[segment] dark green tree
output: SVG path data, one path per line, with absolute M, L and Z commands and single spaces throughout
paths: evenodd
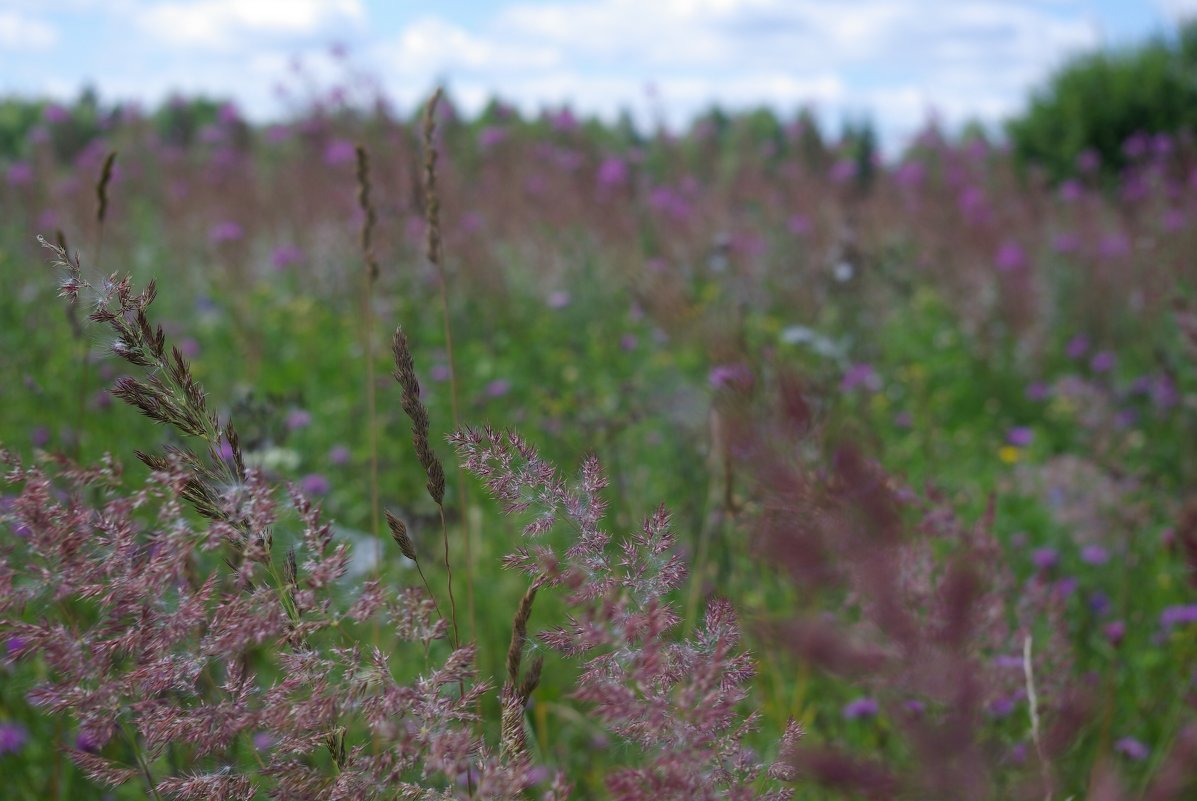
M 1007 130 L 1015 155 L 1025 164 L 1041 165 L 1051 177 L 1059 179 L 1076 173 L 1078 156 L 1088 149 L 1098 154 L 1104 169 L 1113 172 L 1127 165 L 1123 144 L 1136 133 L 1155 134 L 1197 130 L 1197 18 L 1182 24 L 1174 34 L 1157 36 L 1138 46 L 1087 53 L 1073 58 L 1057 71 L 1032 97 L 1026 112 L 1007 122 Z

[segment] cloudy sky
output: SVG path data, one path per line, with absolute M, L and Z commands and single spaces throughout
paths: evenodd
M 973 116 L 992 123 L 1019 109 L 1031 88 L 1068 54 L 1103 44 L 1119 45 L 1173 29 L 1178 17 L 1197 11 L 1197 0 L 491 0 L 0 0 L 0 93 L 70 98 L 88 83 L 108 99 L 138 98 L 150 104 L 176 91 L 234 97 L 251 117 L 266 119 L 286 109 L 277 86 L 330 85 L 349 74 L 374 80 L 405 110 L 441 79 L 461 106 L 473 111 L 495 93 L 529 111 L 568 102 L 577 111 L 610 117 L 625 107 L 643 121 L 662 118 L 675 125 L 714 102 L 730 108 L 767 104 L 786 112 L 810 104 L 831 125 L 870 113 L 891 145 L 919 127 L 932 110 L 950 126 Z M 328 55 L 334 43 L 349 54 L 340 63 Z

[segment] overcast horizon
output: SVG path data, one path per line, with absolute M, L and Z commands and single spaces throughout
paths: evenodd
M 767 105 L 785 116 L 803 107 L 814 108 L 821 122 L 836 128 L 846 120 L 872 118 L 888 150 L 899 146 L 934 114 L 952 129 L 972 118 L 991 126 L 1021 109 L 1029 96 L 1067 56 L 1103 45 L 1121 46 L 1174 30 L 1176 20 L 1197 10 L 1197 0 L 979 0 L 953 3 L 930 0 L 854 0 L 836 5 L 798 0 L 661 0 L 652 4 L 621 0 L 557 0 L 483 3 L 476 0 L 443 0 L 435 4 L 368 0 L 44 0 L 0 0 L 0 94 L 70 100 L 85 86 L 94 86 L 105 101 L 135 100 L 151 106 L 176 93 L 232 98 L 249 118 L 263 122 L 284 112 L 288 104 L 277 88 L 310 82 L 327 90 L 350 73 L 370 79 L 405 113 L 442 80 L 462 110 L 475 114 L 490 97 L 500 97 L 527 113 L 568 105 L 577 113 L 611 119 L 626 109 L 641 123 L 661 121 L 676 127 L 714 104 L 730 110 Z M 342 60 L 329 55 L 333 46 L 345 51 Z

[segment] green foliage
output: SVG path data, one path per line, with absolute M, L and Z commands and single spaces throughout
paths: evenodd
M 1040 164 L 1056 179 L 1075 173 L 1078 156 L 1089 149 L 1098 155 L 1106 170 L 1115 170 L 1127 164 L 1123 144 L 1136 133 L 1177 133 L 1197 129 L 1197 19 L 1184 24 L 1175 37 L 1157 36 L 1145 44 L 1120 50 L 1102 51 L 1077 56 L 1063 66 L 1032 99 L 1028 111 L 1008 122 L 1007 129 L 1016 155 L 1025 162 Z
M 186 147 L 193 143 L 201 129 L 216 122 L 223 102 L 205 97 L 192 97 L 187 99 L 177 98 L 170 101 L 157 110 L 153 116 L 153 124 L 164 143 L 180 147 Z
M 44 103 L 18 98 L 0 99 L 0 158 L 13 159 L 24 155 L 27 145 L 29 132 L 41 122 Z

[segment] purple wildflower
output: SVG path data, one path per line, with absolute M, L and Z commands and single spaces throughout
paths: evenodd
M 1075 577 L 1069 576 L 1065 576 L 1056 581 L 1053 587 L 1053 593 L 1056 598 L 1060 600 L 1068 599 L 1076 589 L 1079 583 Z
M 100 389 L 93 394 L 89 402 L 89 408 L 100 411 L 109 409 L 113 403 L 113 399 L 111 393 L 105 389 Z
M 857 165 L 853 160 L 847 159 L 841 159 L 832 166 L 829 177 L 832 182 L 836 184 L 844 184 L 854 179 L 857 174 Z
M 26 162 L 18 161 L 9 166 L 6 175 L 7 184 L 14 187 L 28 185 L 33 182 L 34 174 L 33 166 Z
M 1057 252 L 1063 254 L 1074 253 L 1080 249 L 1081 242 L 1080 238 L 1077 234 L 1070 232 L 1063 232 L 1056 235 L 1052 241 L 1052 248 Z
M 846 704 L 842 709 L 842 714 L 845 719 L 852 720 L 870 719 L 876 716 L 879 711 L 879 705 L 877 701 L 870 697 L 860 697 Z
M 349 463 L 351 456 L 350 450 L 345 445 L 335 445 L 330 450 L 327 456 L 329 462 L 334 465 L 341 466 Z
M 1180 401 L 1180 396 L 1172 379 L 1165 375 L 1161 375 L 1151 385 L 1151 397 L 1153 405 L 1158 409 L 1165 410 L 1174 407 Z
M 616 157 L 607 157 L 601 164 L 597 173 L 597 181 L 600 188 L 607 190 L 613 190 L 625 184 L 628 178 L 628 168 L 625 161 Z
M 1096 615 L 1103 615 L 1110 609 L 1111 603 L 1109 597 L 1103 592 L 1099 591 L 1095 591 L 1089 594 L 1087 601 L 1089 609 Z
M 1006 436 L 1006 440 L 1008 444 L 1018 447 L 1026 447 L 1032 444 L 1034 437 L 1034 433 L 1031 428 L 1024 426 L 1017 426 L 1008 430 Z
M 1066 346 L 1065 353 L 1070 359 L 1079 359 L 1088 351 L 1090 344 L 1089 339 L 1083 335 L 1073 336 Z
M 1098 565 L 1105 564 L 1110 558 L 1107 549 L 1099 545 L 1087 545 L 1081 551 L 1081 560 L 1087 564 L 1094 565 Z
M 448 381 L 451 377 L 451 368 L 446 364 L 435 364 L 430 369 L 429 373 L 432 380 L 439 382 Z
M 989 205 L 983 190 L 977 187 L 969 186 L 962 190 L 958 199 L 958 205 L 961 215 L 971 224 L 978 224 L 984 222 L 990 215 Z
M 795 236 L 804 236 L 810 233 L 812 229 L 812 225 L 809 217 L 800 213 L 795 213 L 790 216 L 787 221 L 787 230 Z
M 198 341 L 191 337 L 184 337 L 179 340 L 178 347 L 181 353 L 188 359 L 194 359 L 200 355 L 201 347 Z
M 240 121 L 241 117 L 240 113 L 237 107 L 234 103 L 225 103 L 220 106 L 218 113 L 218 118 L 221 123 L 227 125 L 235 124 Z
M 1149 146 L 1149 140 L 1147 134 L 1140 132 L 1136 132 L 1130 136 L 1123 142 L 1122 149 L 1124 155 L 1131 160 L 1136 160 L 1141 158 L 1148 152 Z
M 578 127 L 578 122 L 570 107 L 565 107 L 551 115 L 550 119 L 552 126 L 556 131 L 564 133 L 570 132 L 574 130 Z
M 303 409 L 292 409 L 288 414 L 285 421 L 287 429 L 293 431 L 305 428 L 311 425 L 312 419 L 311 413 Z
M 1161 625 L 1165 628 L 1172 628 L 1173 626 L 1197 623 L 1197 604 L 1189 604 L 1187 605 L 1176 605 L 1165 608 L 1161 613 L 1160 618 Z
M 735 389 L 743 392 L 751 389 L 754 379 L 751 369 L 743 363 L 717 365 L 710 370 L 708 378 L 710 385 L 716 389 Z
M 556 310 L 562 309 L 570 305 L 571 299 L 570 292 L 559 290 L 551 293 L 546 301 L 549 308 Z
M 347 140 L 341 139 L 334 139 L 326 145 L 323 155 L 324 163 L 329 166 L 340 166 L 351 162 L 356 159 L 356 149 L 353 143 Z
M 64 123 L 70 120 L 71 116 L 70 111 L 60 104 L 52 103 L 46 106 L 43 111 L 43 119 L 48 123 L 52 125 L 56 125 Z
M 1048 399 L 1050 392 L 1048 386 L 1043 382 L 1036 381 L 1028 385 L 1025 391 L 1026 398 L 1033 401 L 1042 401 Z
M 1099 255 L 1105 259 L 1114 259 L 1123 257 L 1129 254 L 1131 248 L 1130 243 L 1126 236 L 1120 233 L 1114 233 L 1106 235 L 1102 238 L 1099 244 Z
M 899 186 L 907 190 L 914 190 L 919 188 L 922 184 L 925 177 L 925 169 L 922 163 L 915 161 L 911 161 L 903 164 L 895 171 L 894 177 Z
M 1002 718 L 1007 717 L 1014 711 L 1016 703 L 1014 699 L 1009 697 L 1001 697 L 994 700 L 989 704 L 988 709 L 989 714 L 995 718 Z
M 276 744 L 277 740 L 270 732 L 258 732 L 253 735 L 252 742 L 255 749 L 259 751 L 266 751 L 270 749 Z
M 1025 268 L 1028 262 L 1026 254 L 1021 245 L 1012 241 L 1004 242 L 995 257 L 995 264 L 1000 272 L 1008 273 L 1019 271 Z
M 1103 627 L 1103 633 L 1107 640 L 1115 647 L 1119 645 L 1125 637 L 1126 631 L 1126 626 L 1124 621 L 1119 620 L 1110 622 Z
M 28 740 L 28 733 L 24 726 L 17 723 L 8 722 L 0 724 L 0 755 L 19 752 Z
M 244 234 L 244 229 L 237 221 L 222 221 L 212 226 L 209 230 L 209 239 L 212 244 L 219 245 L 239 240 L 243 238 Z
M 6 655 L 10 657 L 18 656 L 27 644 L 24 638 L 18 637 L 11 637 L 6 640 L 5 647 Z
M 1114 750 L 1119 753 L 1134 761 L 1144 761 L 1150 754 L 1150 749 L 1147 745 L 1136 739 L 1131 737 L 1123 737 L 1114 743 Z
M 660 186 L 654 188 L 649 194 L 649 204 L 658 212 L 669 216 L 678 221 L 685 221 L 691 214 L 691 205 L 681 193 L 669 187 Z
M 300 487 L 302 492 L 307 495 L 324 495 L 328 493 L 331 487 L 330 483 L 324 475 L 317 473 L 311 473 L 303 477 L 300 481 Z
M 1074 202 L 1083 197 L 1084 189 L 1080 182 L 1074 179 L 1069 179 L 1062 184 L 1059 190 L 1059 195 L 1060 199 L 1066 202 Z
M 1094 355 L 1090 362 L 1090 368 L 1095 372 L 1100 373 L 1107 372 L 1114 367 L 1116 360 L 1115 355 L 1110 351 L 1101 351 Z
M 484 216 L 480 213 L 476 211 L 469 211 L 461 216 L 460 226 L 462 231 L 468 233 L 474 233 L 481 230 L 484 226 L 485 220 Z
M 299 263 L 304 259 L 304 252 L 298 247 L 294 245 L 284 245 L 275 249 L 271 256 L 271 264 L 277 270 L 282 270 Z
M 1041 570 L 1049 570 L 1057 565 L 1059 561 L 1059 554 L 1055 549 L 1046 547 L 1036 549 L 1032 552 L 1031 557 L 1032 564 L 1037 568 Z
M 44 448 L 50 442 L 51 436 L 50 430 L 45 426 L 40 425 L 35 427 L 31 430 L 30 437 L 31 444 L 36 448 Z
M 485 389 L 485 394 L 492 399 L 506 395 L 510 391 L 511 383 L 508 379 L 497 379 L 488 383 Z
M 1187 221 L 1187 215 L 1183 209 L 1173 208 L 1169 208 L 1165 214 L 1162 223 L 1164 229 L 1169 232 L 1175 232 L 1184 228 Z
M 623 351 L 634 351 L 638 344 L 638 339 L 634 334 L 628 333 L 623 335 L 620 340 L 620 346 Z
M 846 392 L 861 388 L 874 392 L 880 390 L 882 385 L 880 377 L 869 363 L 858 363 L 849 368 L 844 375 L 841 384 L 841 390 Z
M 486 126 L 478 133 L 478 141 L 479 147 L 485 150 L 492 148 L 503 142 L 507 136 L 506 130 L 497 126 Z

